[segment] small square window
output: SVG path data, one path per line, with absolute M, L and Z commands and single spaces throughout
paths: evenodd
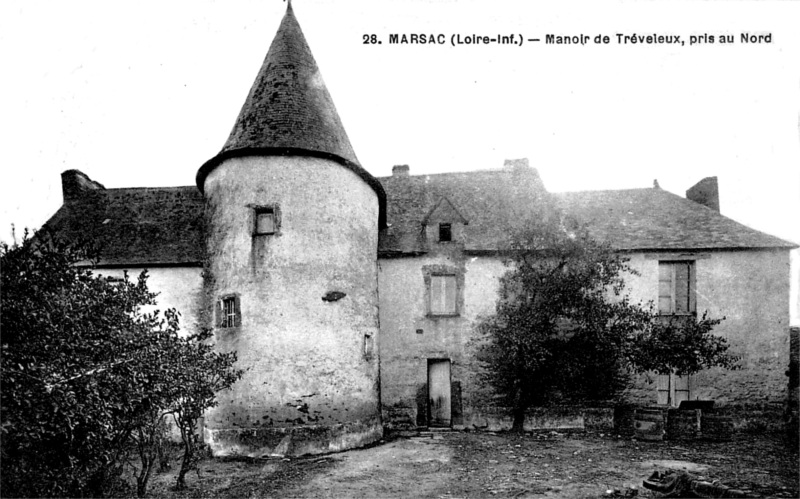
M 448 242 L 452 241 L 452 228 L 450 223 L 439 223 L 439 242 Z
M 276 230 L 276 219 L 274 210 L 270 208 L 265 208 L 263 209 L 257 209 L 255 213 L 255 230 L 254 234 L 257 235 L 274 234 Z

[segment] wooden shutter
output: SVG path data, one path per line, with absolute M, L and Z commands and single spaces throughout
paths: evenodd
M 695 262 L 687 262 L 688 268 L 688 301 L 689 313 L 696 313 L 696 269 Z
M 658 299 L 658 311 L 662 314 L 670 314 L 674 313 L 673 291 L 673 268 L 671 264 L 661 262 L 659 266 Z
M 674 401 L 672 405 L 679 406 L 683 400 L 690 400 L 691 392 L 690 394 L 691 377 L 687 375 L 686 376 L 674 375 L 673 377 L 675 389 L 674 390 Z
M 241 304 L 240 297 L 238 294 L 234 296 L 235 317 L 234 327 L 241 327 Z
M 455 276 L 444 276 L 445 290 L 445 313 L 450 314 L 456 314 L 456 280 Z
M 216 317 L 215 323 L 216 327 L 221 328 L 219 327 L 224 327 L 224 299 L 220 299 L 216 301 L 215 319 Z
M 444 313 L 445 306 L 444 301 L 445 292 L 444 287 L 444 276 L 431 276 L 430 291 L 430 309 L 432 315 L 440 315 Z
M 456 284 L 456 276 L 452 275 L 432 275 L 430 285 L 430 311 L 432 315 L 453 315 L 457 313 L 456 306 L 456 297 L 457 293 Z
M 670 403 L 670 375 L 657 375 L 657 403 L 661 405 L 666 405 Z
M 689 281 L 690 275 L 688 262 L 677 262 L 673 264 L 674 274 L 675 302 L 675 307 L 674 312 L 677 314 L 686 314 L 690 312 L 689 302 L 690 290 Z
M 695 311 L 695 287 L 694 266 L 693 262 L 659 262 L 658 307 L 660 314 L 679 314 L 684 315 Z

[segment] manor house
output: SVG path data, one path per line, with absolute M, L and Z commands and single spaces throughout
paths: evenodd
M 699 181 L 683 198 L 655 187 L 629 190 L 549 193 L 527 160 L 511 160 L 482 171 L 416 176 L 408 165 L 395 166 L 391 177 L 375 178 L 358 162 L 290 4 L 222 151 L 199 168 L 195 186 L 109 189 L 75 169 L 62 173 L 64 204 L 45 225 L 71 238 L 91 237 L 104 248 L 97 273 L 114 276 L 149 269 L 151 290 L 159 292 L 159 307 L 180 310 L 183 329 L 212 328 L 219 351 L 236 351 L 245 375 L 204 418 L 204 438 L 216 455 L 295 455 L 341 450 L 379 440 L 385 426 L 487 427 L 491 417 L 475 396 L 479 388 L 468 343 L 477 317 L 494 312 L 499 278 L 506 270 L 498 254 L 508 221 L 536 203 L 554 203 L 589 227 L 592 234 L 626 253 L 638 274 L 627 280 L 633 300 L 654 301 L 663 314 L 690 315 L 707 310 L 714 317 L 728 317 L 715 331 L 727 339 L 743 368 L 736 371 L 709 370 L 690 377 L 644 375 L 627 395 L 632 402 L 675 405 L 686 399 L 714 399 L 720 406 L 782 406 L 787 396 L 785 371 L 789 360 L 789 251 L 795 245 L 749 228 L 721 215 L 716 177 Z

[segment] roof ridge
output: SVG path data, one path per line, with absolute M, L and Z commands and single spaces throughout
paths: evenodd
M 145 186 L 135 187 L 117 187 L 107 188 L 100 190 L 94 192 L 115 191 L 121 191 L 144 190 L 176 190 L 180 189 L 193 190 L 197 190 L 197 186 L 193 185 L 187 186 L 165 186 L 149 187 Z
M 401 177 L 394 175 L 381 176 L 375 177 L 380 180 L 395 178 L 421 178 L 433 176 L 443 176 L 466 175 L 477 173 L 490 173 L 513 174 L 512 170 L 501 168 L 488 168 L 490 169 L 471 170 L 451 172 L 445 172 L 429 173 L 414 175 L 404 175 Z
M 600 189 L 569 191 L 554 191 L 550 193 L 555 195 L 568 194 L 598 193 L 608 192 L 618 192 L 641 191 L 662 191 L 679 197 L 681 197 L 671 192 L 661 188 L 645 187 L 639 188 L 610 189 Z

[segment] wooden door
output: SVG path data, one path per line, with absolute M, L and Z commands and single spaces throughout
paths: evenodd
M 669 375 L 658 375 L 657 382 L 657 386 L 658 394 L 657 403 L 662 405 L 679 406 L 682 401 L 687 400 L 691 400 L 692 382 L 691 376 L 681 376 L 674 374 Z
M 678 407 L 682 401 L 686 400 L 690 400 L 690 376 L 683 376 L 673 375 L 674 385 L 674 401 L 672 405 Z
M 444 426 L 449 427 L 451 423 L 451 393 L 450 360 L 434 360 L 432 359 L 428 361 L 428 377 L 429 421 L 429 426 Z

